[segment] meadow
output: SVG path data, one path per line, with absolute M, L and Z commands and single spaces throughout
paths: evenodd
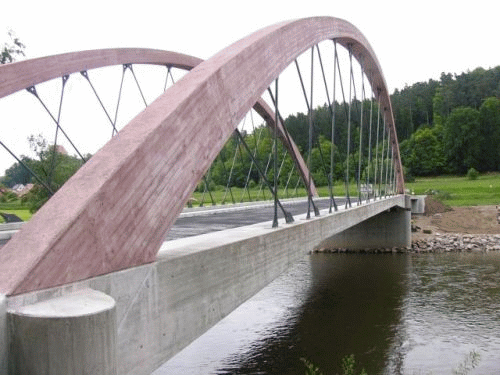
M 464 176 L 445 176 L 418 178 L 414 181 L 406 184 L 406 189 L 410 194 L 421 195 L 432 195 L 447 205 L 456 206 L 500 205 L 500 173 L 481 174 L 476 180 L 471 180 Z M 247 190 L 240 188 L 231 188 L 231 191 L 221 188 L 211 192 L 212 198 L 217 204 L 228 204 L 252 201 L 273 199 L 268 189 L 261 189 L 257 187 Z M 26 222 L 32 215 L 27 208 L 18 201 L 0 203 L 0 212 L 15 214 Z M 195 192 L 190 202 L 191 206 L 199 206 L 202 202 L 206 206 L 213 205 L 209 193 Z M 280 199 L 303 197 L 307 196 L 305 188 L 297 188 L 299 189 L 279 190 Z M 335 183 L 334 190 L 335 196 L 344 195 L 344 186 L 340 183 Z M 319 196 L 328 198 L 329 192 L 328 186 L 318 187 Z M 357 195 L 356 186 L 353 182 L 350 186 L 350 194 L 354 199 Z M 0 222 L 4 222 L 1 216 Z
M 441 176 L 435 177 L 417 178 L 414 182 L 406 183 L 406 188 L 411 194 L 420 195 L 422 194 L 433 195 L 444 203 L 450 206 L 466 206 L 489 205 L 500 205 L 500 173 L 481 174 L 477 179 L 471 180 L 464 176 Z

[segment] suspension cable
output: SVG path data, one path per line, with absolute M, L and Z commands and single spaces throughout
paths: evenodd
M 353 75 L 352 66 L 352 52 L 351 45 L 349 45 L 350 72 L 349 87 L 349 100 L 348 123 L 348 133 L 347 142 L 346 165 L 345 181 L 346 195 L 346 204 L 345 208 L 351 207 L 351 204 L 349 192 L 349 179 L 350 175 L 349 170 L 350 145 L 351 125 L 351 118 L 352 96 L 352 86 L 353 84 L 352 79 Z
M 54 148 L 52 151 L 50 165 L 49 173 L 47 177 L 47 186 L 51 186 L 52 179 L 55 167 L 56 156 L 57 156 L 56 148 L 58 137 L 59 126 L 56 126 L 55 134 L 54 139 Z M 65 86 L 68 79 L 70 75 L 64 75 L 62 78 L 62 82 L 61 93 L 58 112 L 57 124 L 60 124 L 61 113 Z
M 360 131 L 359 129 L 360 135 L 359 149 L 358 170 L 357 179 L 358 191 L 358 205 L 362 203 L 361 190 L 361 169 L 363 149 L 362 147 L 363 135 L 363 121 L 364 105 L 365 95 L 364 74 L 363 69 L 361 65 L 361 78 L 362 82 L 361 95 L 361 103 L 360 108 L 361 106 L 360 117 Z
M 256 159 L 254 159 L 254 164 L 256 168 L 259 173 L 273 196 L 275 196 L 275 192 L 271 183 L 267 178 L 264 172 L 263 172 Z M 285 217 L 286 223 L 290 223 L 294 221 L 293 216 L 289 212 L 285 210 L 279 199 L 276 199 L 277 205 L 282 211 Z M 249 155 L 253 158 L 253 156 L 250 149 L 244 140 L 238 129 L 236 129 L 235 132 L 238 137 Z
M 374 94 L 372 89 L 372 91 L 370 106 L 369 127 L 369 131 L 368 154 L 368 163 L 366 179 L 367 191 L 367 202 L 371 201 L 370 200 L 370 194 L 372 191 L 372 186 L 373 186 L 370 181 L 370 171 L 372 167 L 372 162 L 371 160 L 372 154 L 371 150 L 372 146 L 372 132 L 373 114 L 373 110 Z
M 376 137 L 375 150 L 376 154 L 375 159 L 374 182 L 374 187 L 375 189 L 377 185 L 378 173 L 378 159 L 379 139 L 380 129 L 379 131 L 380 125 L 380 103 L 377 103 L 378 108 L 377 109 L 377 126 Z M 374 200 L 376 200 L 377 196 L 377 191 L 375 191 L 374 194 Z M 379 91 L 379 96 L 377 97 L 380 97 L 380 93 Z
M 95 95 L 98 101 L 106 115 L 114 131 L 113 135 L 114 134 L 118 133 L 118 131 L 103 103 L 92 83 L 89 76 L 87 71 L 80 71 L 81 75 L 86 79 Z
M 385 135 L 386 131 L 385 116 L 383 119 L 382 139 L 382 143 L 381 162 L 380 172 L 379 187 L 379 196 L 381 199 L 382 195 L 382 189 L 381 191 L 383 175 L 384 163 L 385 142 Z
M 321 144 L 318 138 L 318 145 L 321 159 L 325 175 L 327 179 L 328 184 L 330 205 L 329 212 L 331 213 L 332 203 L 334 206 L 337 211 L 335 200 L 333 194 L 333 182 L 331 178 L 331 173 L 329 174 L 326 168 Z M 330 99 L 326 77 L 323 65 L 320 51 L 319 46 L 316 46 L 317 51 L 321 69 L 327 99 L 329 108 L 332 114 L 332 107 Z M 330 165 L 333 165 L 332 156 L 330 158 Z M 331 153 L 332 155 L 333 150 L 333 141 L 331 147 Z M 331 172 L 331 167 L 329 171 Z
M 34 85 L 30 87 L 26 90 L 36 97 L 47 112 L 56 125 L 57 126 L 74 149 L 82 160 L 84 163 L 86 160 L 79 151 L 64 130 L 60 125 L 60 124 L 50 111 L 48 108 L 39 96 Z
M 273 138 L 274 145 L 274 150 L 273 157 L 274 161 L 273 166 L 274 182 L 273 180 L 274 186 L 274 212 L 272 228 L 278 227 L 278 215 L 277 211 L 278 205 L 278 181 L 277 170 L 278 160 L 277 139 L 278 117 L 278 84 L 279 76 L 275 80 L 275 116 L 274 139 Z
M 138 88 L 142 99 L 145 105 L 146 108 L 148 105 L 142 90 L 138 80 L 134 71 L 133 68 L 132 64 L 126 64 L 130 70 L 132 74 Z
M 230 192 L 231 200 L 234 205 L 235 202 L 234 197 L 232 193 L 231 184 L 235 163 L 237 154 L 238 146 L 239 141 L 234 132 L 233 133 L 236 142 L 235 147 L 235 152 L 233 156 L 231 167 L 228 178 L 224 196 L 223 195 L 222 203 L 225 203 L 226 196 L 228 191 Z
M 50 187 L 35 173 L 28 167 L 26 163 L 25 163 L 14 154 L 2 141 L 0 141 L 0 145 L 14 157 L 18 163 L 24 167 L 41 185 L 45 187 L 45 188 L 49 193 L 51 195 L 55 194 L 54 193 Z

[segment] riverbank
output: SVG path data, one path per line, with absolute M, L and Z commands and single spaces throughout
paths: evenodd
M 412 215 L 412 252 L 426 252 L 475 251 L 500 251 L 500 225 L 497 221 L 497 210 L 495 205 L 479 206 L 449 207 L 430 197 L 426 197 L 425 215 Z
M 497 210 L 495 205 L 478 206 L 449 207 L 428 195 L 425 201 L 425 213 L 421 215 L 412 215 L 412 244 L 410 248 L 391 248 L 379 249 L 353 250 L 343 248 L 335 249 L 321 249 L 316 252 L 341 253 L 361 252 L 378 253 L 409 253 L 469 251 L 475 252 L 500 251 L 500 225 L 497 221 Z

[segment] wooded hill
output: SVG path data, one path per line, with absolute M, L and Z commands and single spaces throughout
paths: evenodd
M 500 170 L 500 66 L 487 70 L 480 68 L 458 75 L 442 74 L 440 81 L 430 80 L 397 90 L 391 95 L 403 164 L 410 175 L 464 174 L 470 167 L 482 172 Z

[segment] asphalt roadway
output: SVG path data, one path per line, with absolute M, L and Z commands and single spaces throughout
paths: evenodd
M 272 221 L 274 216 L 274 207 L 273 202 L 255 202 L 250 205 L 241 205 L 211 206 L 190 210 L 185 210 L 177 220 L 165 238 L 166 241 L 197 235 L 253 224 L 261 222 Z M 284 208 L 293 215 L 299 215 L 307 212 L 308 206 L 307 198 L 299 200 L 289 200 L 281 202 Z M 329 208 L 329 198 L 314 198 L 314 204 L 319 210 Z M 345 205 L 345 198 L 336 196 L 335 201 L 338 206 Z M 284 218 L 282 210 L 278 207 L 278 218 Z M 0 239 L 0 249 L 8 240 L 6 239 Z M 311 215 L 314 216 L 314 211 L 311 205 Z M 355 198 L 351 198 L 351 202 L 355 202 Z
M 200 211 L 184 212 L 177 220 L 166 237 L 166 241 L 223 230 L 244 226 L 267 221 L 272 221 L 274 216 L 274 206 L 272 202 L 260 202 L 262 203 L 249 206 L 240 206 L 230 207 L 232 205 L 211 207 L 208 205 L 206 211 Z M 299 215 L 307 212 L 308 206 L 307 198 L 303 200 L 293 200 L 282 202 L 284 208 L 293 215 Z M 319 210 L 329 208 L 329 198 L 315 198 L 314 203 Z M 338 206 L 345 204 L 345 198 L 336 198 L 334 199 Z M 282 210 L 278 206 L 278 218 L 284 218 Z M 314 211 L 311 206 L 311 215 L 314 216 Z M 351 202 L 356 201 L 351 198 Z

